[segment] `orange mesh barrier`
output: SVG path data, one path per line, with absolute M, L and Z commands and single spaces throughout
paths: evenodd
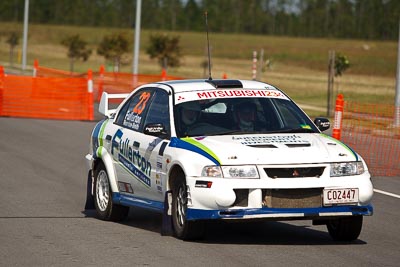
M 168 80 L 181 80 L 181 77 L 173 76 L 168 76 L 164 69 L 160 75 L 148 75 L 140 74 L 136 75 L 128 73 L 112 72 L 105 72 L 104 66 L 101 66 L 99 72 L 93 72 L 94 93 L 95 99 L 98 103 L 101 97 L 102 92 L 115 93 L 129 93 L 135 88 L 144 84 Z M 87 77 L 87 73 L 83 73 L 83 74 L 55 69 L 39 66 L 39 62 L 35 60 L 34 67 L 34 74 L 38 77 L 62 77 L 66 78 L 71 77 Z M 110 102 L 114 102 L 113 100 Z
M 87 89 L 87 80 L 84 78 L 56 78 L 30 77 L 7 75 L 3 75 L 0 79 L 0 116 L 24 117 L 31 118 L 59 119 L 72 120 L 91 120 L 89 107 L 90 95 Z
M 400 176 L 400 128 L 393 128 L 395 105 L 369 104 L 362 104 L 354 102 L 345 101 L 342 127 L 341 140 L 357 151 L 365 160 L 371 173 L 375 176 Z
M 2 66 L 0 66 L 0 116 L 59 119 L 78 120 L 93 120 L 93 99 L 99 101 L 103 91 L 110 93 L 129 93 L 135 88 L 143 84 L 165 80 L 178 80 L 183 78 L 171 76 L 167 76 L 164 70 L 161 75 L 135 75 L 127 73 L 104 72 L 104 67 L 100 67 L 100 72 L 92 74 L 91 71 L 82 74 L 43 67 L 35 59 L 34 66 L 34 78 L 5 75 Z M 93 86 L 88 84 L 88 78 L 91 80 L 93 75 Z
M 66 77 L 64 78 L 73 77 L 81 77 L 85 75 L 86 74 L 83 74 L 72 72 L 54 69 L 40 66 L 36 66 L 34 70 L 36 77 Z
M 98 72 L 94 74 L 93 78 L 94 80 L 94 95 L 98 97 L 95 98 L 99 101 L 101 97 L 102 92 L 113 93 L 129 93 L 135 88 L 144 84 L 166 80 L 179 80 L 183 78 L 174 76 L 152 75 L 145 75 L 141 74 L 135 75 L 127 73 L 107 72 L 102 73 Z

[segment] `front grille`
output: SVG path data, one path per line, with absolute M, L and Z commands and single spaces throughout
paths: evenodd
M 302 167 L 300 168 L 264 168 L 264 170 L 268 176 L 268 177 L 275 178 L 287 178 L 316 177 L 320 177 L 323 173 L 325 167 Z
M 322 207 L 322 188 L 314 188 L 310 189 L 262 189 L 263 203 L 262 203 L 264 207 L 275 208 L 307 208 Z

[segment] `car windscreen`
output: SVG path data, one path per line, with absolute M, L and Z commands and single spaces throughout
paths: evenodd
M 290 133 L 309 132 L 314 133 L 319 132 L 309 118 L 289 99 L 259 97 L 239 98 L 230 98 L 199 100 L 181 103 L 175 106 L 174 114 L 177 137 L 194 136 L 202 136 L 236 134 L 252 134 L 275 133 Z

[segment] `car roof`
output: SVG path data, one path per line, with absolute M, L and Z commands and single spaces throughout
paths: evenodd
M 258 89 L 279 90 L 271 85 L 263 82 L 251 80 L 217 80 L 195 79 L 190 79 L 186 80 L 180 80 L 164 81 L 155 84 L 159 85 L 163 84 L 168 86 L 173 89 L 174 93 L 179 93 L 184 92 L 204 90 L 227 89 Z

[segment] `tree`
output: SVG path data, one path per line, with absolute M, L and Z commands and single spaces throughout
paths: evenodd
M 339 53 L 338 53 L 335 58 L 335 63 L 334 68 L 335 66 L 335 76 L 341 76 L 344 71 L 350 66 L 350 63 L 347 57 L 348 56 L 343 55 Z
M 283 35 L 306 37 L 358 38 L 365 39 L 397 40 L 400 9 L 400 0 L 246 0 L 147 0 L 142 2 L 141 24 L 143 29 L 153 29 L 171 31 L 204 31 L 204 11 L 208 12 L 211 32 Z M 43 0 L 34 0 L 35 4 L 31 5 L 29 11 L 29 19 L 31 23 L 49 24 L 132 28 L 135 20 L 136 1 L 128 0 L 71 0 L 65 1 Z M 23 20 L 24 9 L 23 0 L 2 0 L 0 4 L 0 21 L 10 21 L 17 22 Z
M 188 0 L 186 4 L 187 5 L 183 7 L 183 12 L 186 16 L 181 16 L 180 25 L 184 31 L 197 31 L 204 30 L 203 17 L 202 18 L 203 15 L 196 2 L 196 0 Z
M 106 60 L 111 61 L 114 65 L 114 70 L 119 71 L 121 63 L 122 56 L 130 50 L 131 44 L 129 40 L 126 35 L 119 33 L 121 34 L 112 34 L 104 37 L 97 49 L 97 54 L 104 56 Z
M 10 56 L 9 54 L 10 60 L 10 65 L 12 68 L 13 64 L 14 52 L 15 47 L 19 44 L 19 35 L 15 32 L 11 32 L 8 39 L 6 41 L 10 46 Z
M 182 56 L 181 53 L 181 49 L 179 44 L 180 38 L 179 36 L 175 36 L 171 37 L 165 34 L 150 35 L 150 46 L 145 50 L 151 59 L 157 58 L 158 62 L 162 68 L 171 67 L 180 67 L 180 60 Z
M 340 77 L 343 73 L 344 71 L 350 67 L 350 62 L 346 56 L 340 53 L 337 53 L 334 60 L 334 76 L 336 77 Z M 337 88 L 337 93 L 339 90 L 339 81 L 337 78 L 336 82 Z
M 77 35 L 72 35 L 67 37 L 61 41 L 61 44 L 68 48 L 68 52 L 67 55 L 70 60 L 70 71 L 73 72 L 75 59 L 76 60 L 83 59 L 81 60 L 85 61 L 88 59 L 91 54 L 91 49 L 86 48 L 87 42 L 81 39 L 80 34 L 75 34 Z

